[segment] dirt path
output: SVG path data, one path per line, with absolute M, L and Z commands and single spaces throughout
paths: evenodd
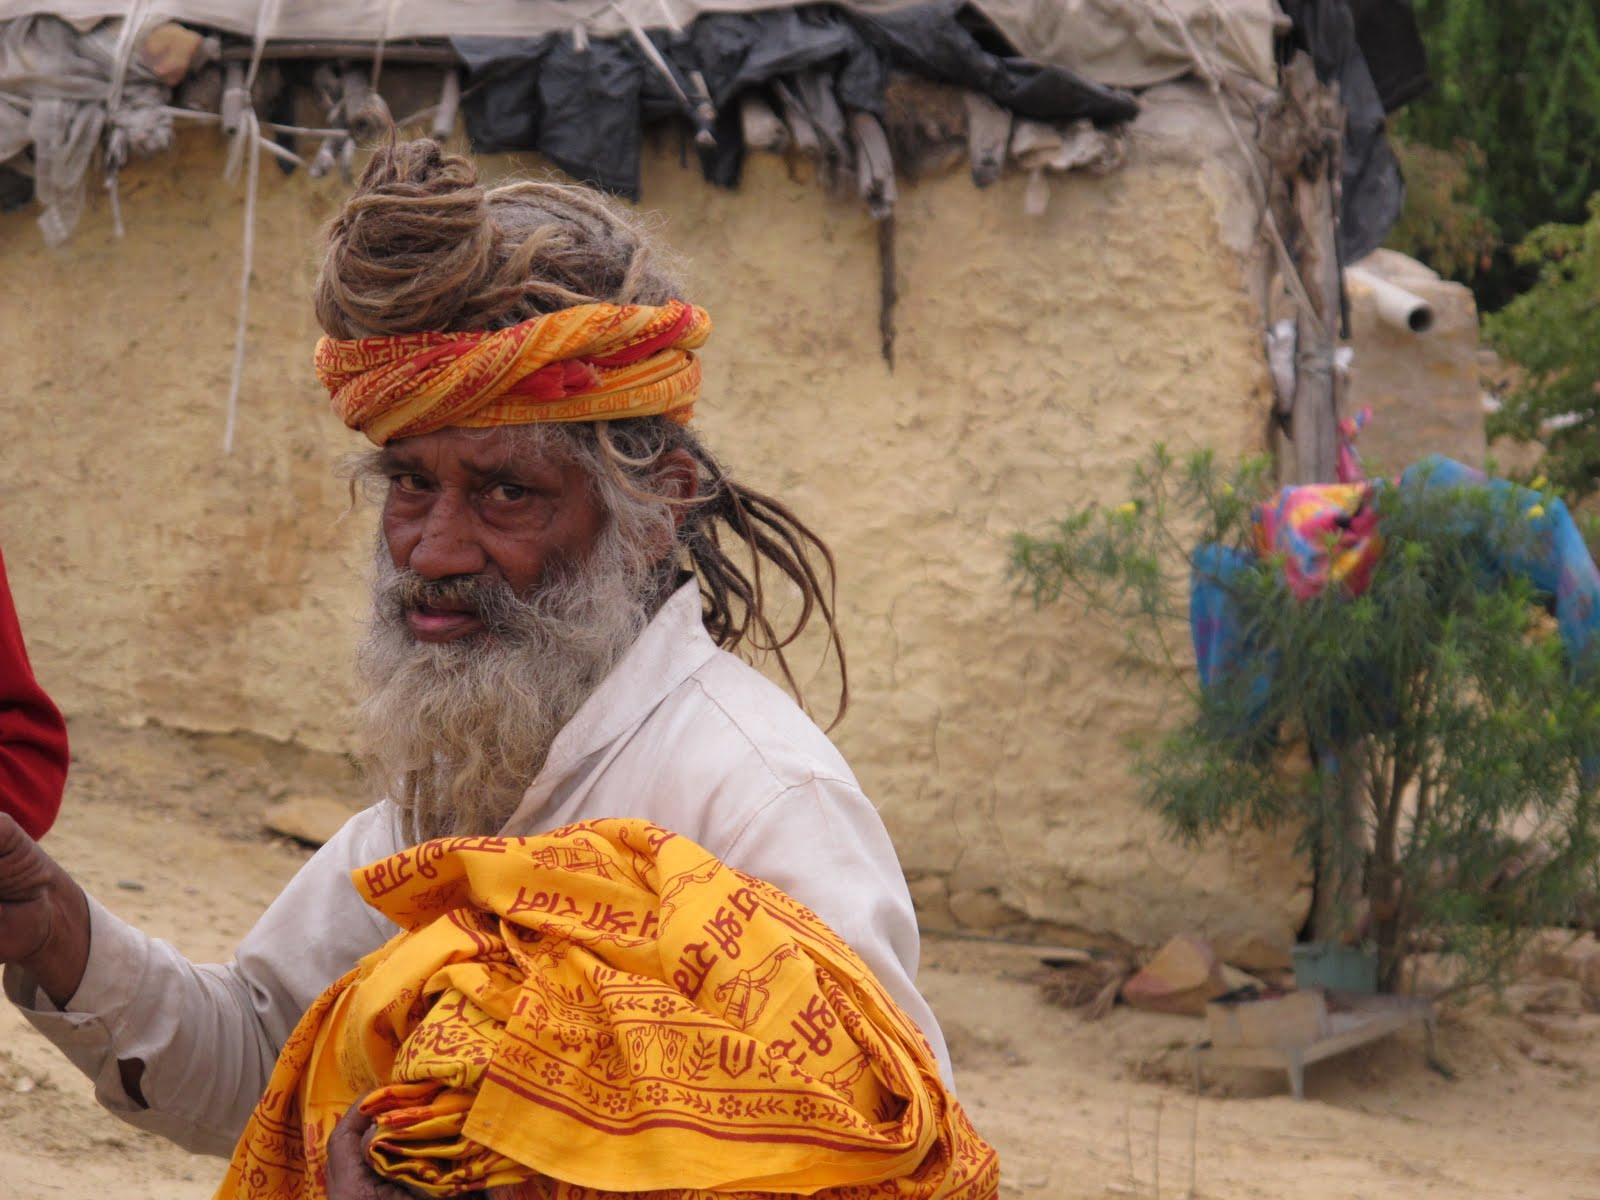
M 1306 1104 L 1289 1101 L 1274 1077 L 1231 1077 L 1195 1101 L 1183 1049 L 1198 1036 L 1198 1022 L 1118 1011 L 1092 1024 L 1042 1002 L 1032 957 L 1013 948 L 929 937 L 921 981 L 952 1043 L 963 1101 L 1003 1156 L 1005 1196 L 1037 1198 L 1183 1197 L 1193 1174 L 1198 1196 L 1217 1198 L 1536 1197 L 1541 1200 L 1600 1200 L 1600 1141 L 1594 1133 L 1600 1068 L 1600 1015 L 1521 1020 L 1484 1007 L 1444 1021 L 1439 1049 L 1458 1074 L 1452 1083 L 1424 1067 L 1417 1039 L 1404 1037 L 1310 1070 Z M 288 790 L 350 788 L 341 766 L 249 739 L 207 738 L 89 726 L 73 729 L 77 756 L 68 807 L 48 846 L 117 912 L 201 959 L 223 957 L 306 853 L 258 832 L 256 817 L 264 803 Z M 205 1200 L 222 1174 L 219 1160 L 194 1157 L 123 1125 L 96 1107 L 90 1086 L 8 1007 L 0 1009 L 0 1196 L 7 1200 Z

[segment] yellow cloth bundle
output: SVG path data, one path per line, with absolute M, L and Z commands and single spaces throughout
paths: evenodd
M 217 1200 L 323 1200 L 327 1135 L 348 1107 L 361 1098 L 379 1127 L 368 1156 L 378 1173 L 428 1195 L 451 1196 L 495 1186 L 518 1200 L 594 1200 L 624 1192 L 660 1200 L 793 1193 L 854 1200 L 987 1200 L 998 1193 L 998 1161 L 942 1085 L 930 1046 L 848 947 L 811 912 L 772 886 L 728 867 L 697 844 L 646 822 L 611 818 L 531 838 L 460 838 L 428 842 L 353 873 L 358 891 L 404 931 L 325 991 L 296 1026 L 235 1153 Z

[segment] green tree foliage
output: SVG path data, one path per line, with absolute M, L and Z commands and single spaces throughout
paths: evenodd
M 1498 979 L 1534 928 L 1574 921 L 1596 884 L 1600 810 L 1595 778 L 1581 765 L 1600 743 L 1600 702 L 1591 688 L 1578 685 L 1527 584 L 1486 572 L 1487 546 L 1530 536 L 1528 518 L 1514 500 L 1477 488 L 1389 487 L 1378 494 L 1386 552 L 1367 592 L 1354 598 L 1337 586 L 1306 602 L 1290 597 L 1278 562 L 1261 558 L 1229 584 L 1253 647 L 1252 664 L 1273 664 L 1269 674 L 1241 668 L 1206 690 L 1190 688 L 1176 645 L 1186 626 L 1186 548 L 1197 540 L 1250 549 L 1255 508 L 1272 490 L 1266 466 L 1253 462 L 1225 476 L 1205 453 L 1180 464 L 1161 451 L 1134 475 L 1132 501 L 1108 511 L 1091 506 L 1072 513 L 1044 537 L 1016 536 L 1013 570 L 1037 605 L 1066 601 L 1115 618 L 1152 668 L 1185 682 L 1188 700 L 1178 727 L 1143 753 L 1139 765 L 1149 802 L 1178 837 L 1191 841 L 1246 826 L 1293 829 L 1329 880 L 1351 880 L 1362 902 L 1349 913 L 1349 933 L 1375 943 L 1384 987 L 1397 987 L 1407 955 L 1422 946 L 1443 952 L 1461 986 Z M 1296 747 L 1318 747 L 1315 766 Z
M 1395 128 L 1405 140 L 1449 150 L 1466 141 L 1482 151 L 1485 167 L 1476 177 L 1470 201 L 1501 231 L 1510 246 L 1520 242 L 1535 228 L 1553 221 L 1579 221 L 1588 196 L 1600 188 L 1600 4 L 1567 0 L 1416 0 L 1415 7 L 1428 51 L 1435 89 L 1397 114 Z M 1492 271 L 1474 282 L 1485 308 L 1496 308 L 1519 289 L 1523 279 L 1507 256 L 1500 256 Z
M 1497 227 L 1472 200 L 1474 185 L 1486 165 L 1481 151 L 1467 141 L 1447 150 L 1395 137 L 1392 142 L 1407 185 L 1405 207 L 1387 242 L 1389 247 L 1418 258 L 1443 275 L 1460 280 L 1471 279 L 1490 268 L 1501 243 Z
M 1581 496 L 1593 492 L 1600 479 L 1600 195 L 1590 199 L 1588 221 L 1581 225 L 1547 225 L 1535 231 L 1518 249 L 1518 260 L 1539 271 L 1535 285 L 1485 321 L 1485 330 L 1494 348 L 1521 367 L 1522 374 L 1503 399 L 1504 408 L 1490 420 L 1490 435 L 1543 443 L 1546 449 L 1539 468 L 1557 484 Z

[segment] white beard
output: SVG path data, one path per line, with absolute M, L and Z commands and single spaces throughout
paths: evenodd
M 652 613 L 658 577 L 608 529 L 583 563 L 571 568 L 552 567 L 530 597 L 519 599 L 504 582 L 480 575 L 430 583 L 395 565 L 381 543 L 376 557 L 372 617 L 357 654 L 358 673 L 366 694 L 359 710 L 359 746 L 372 789 L 401 807 L 408 835 L 419 841 L 441 836 L 497 834 L 544 763 L 554 738 L 642 632 Z M 484 625 L 483 631 L 452 642 L 430 643 L 415 640 L 405 621 L 407 609 L 429 594 L 472 603 Z

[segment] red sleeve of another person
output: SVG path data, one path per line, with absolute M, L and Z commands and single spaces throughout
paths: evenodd
M 0 558 L 0 810 L 12 816 L 33 838 L 40 838 L 52 825 L 60 808 L 69 760 L 65 723 L 55 705 L 37 683 L 28 660 L 15 607 Z

